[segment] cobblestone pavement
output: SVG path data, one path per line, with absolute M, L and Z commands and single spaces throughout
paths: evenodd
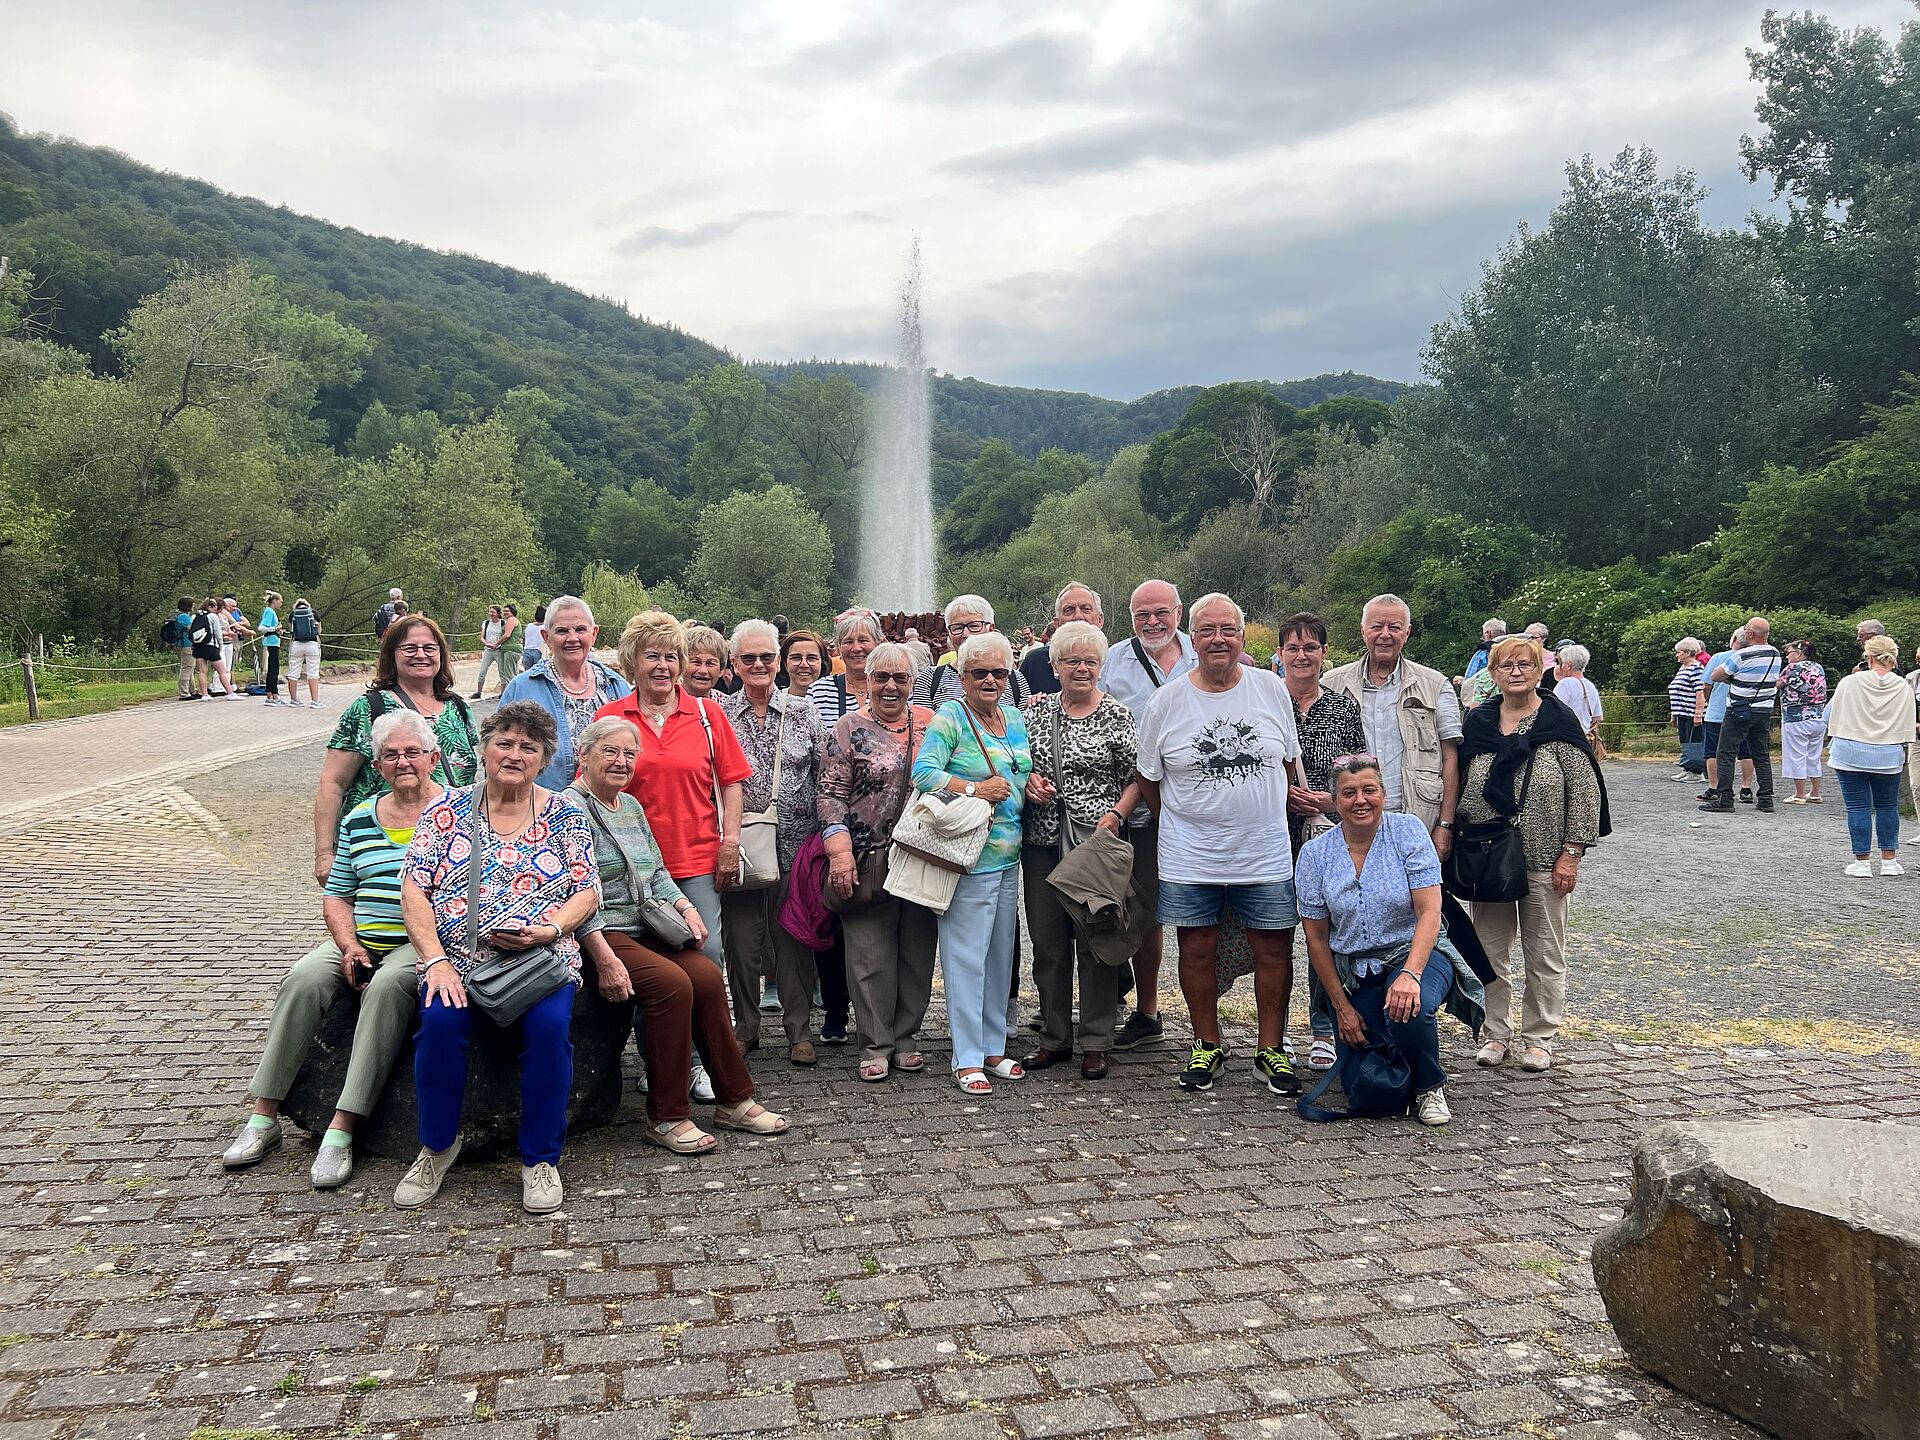
M 797 1133 L 775 1142 L 732 1137 L 698 1161 L 644 1148 L 630 1122 L 574 1137 L 566 1160 L 567 1210 L 538 1221 L 521 1214 L 513 1163 L 462 1164 L 431 1208 L 404 1216 L 387 1203 L 402 1164 L 367 1157 L 347 1190 L 320 1196 L 306 1186 L 309 1144 L 296 1138 L 243 1177 L 219 1170 L 279 975 L 317 931 L 301 804 L 318 756 L 309 746 L 171 782 L 102 788 L 64 811 L 18 809 L 0 860 L 0 904 L 44 937 L 13 959 L 0 994 L 0 1439 L 251 1434 L 418 1435 L 457 1427 L 484 1440 L 565 1440 L 861 1431 L 891 1436 L 1215 1435 L 1340 1440 L 1409 1436 L 1752 1440 L 1751 1432 L 1693 1406 L 1623 1363 L 1593 1289 L 1587 1246 L 1623 1205 L 1633 1136 L 1662 1118 L 1787 1112 L 1908 1120 L 1920 1113 L 1920 1066 L 1904 1059 L 1575 1043 L 1548 1077 L 1474 1070 L 1463 1032 L 1446 1025 L 1455 1124 L 1436 1133 L 1402 1121 L 1309 1128 L 1254 1084 L 1242 1051 L 1224 1084 L 1204 1099 L 1176 1092 L 1171 1052 L 1122 1057 L 1104 1085 L 1053 1070 L 977 1103 L 934 1074 L 865 1087 L 842 1049 L 811 1073 L 756 1055 L 763 1100 L 792 1114 Z

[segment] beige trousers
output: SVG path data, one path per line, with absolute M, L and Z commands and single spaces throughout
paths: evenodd
M 1517 935 L 1521 945 L 1524 970 L 1521 1035 L 1524 1044 L 1549 1049 L 1563 1024 L 1566 987 L 1565 941 L 1569 898 L 1553 890 L 1551 871 L 1529 871 L 1529 893 L 1519 902 L 1471 904 L 1471 919 L 1496 975 L 1486 986 L 1486 1039 L 1511 1044 L 1512 985 L 1508 977 L 1511 950 Z

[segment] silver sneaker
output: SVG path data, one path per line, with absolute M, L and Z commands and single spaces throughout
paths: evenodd
M 1437 1087 L 1414 1097 L 1414 1113 L 1419 1122 L 1431 1128 L 1447 1125 L 1452 1118 L 1450 1109 L 1442 1087 Z
M 268 1127 L 255 1127 L 245 1121 L 222 1156 L 223 1167 L 230 1170 L 246 1168 L 256 1164 L 282 1143 L 284 1129 L 276 1116 Z
M 702 1062 L 696 1059 L 691 1065 L 691 1078 L 690 1095 L 693 1100 L 700 1103 L 714 1103 L 715 1093 L 711 1079 Z
M 397 1208 L 414 1209 L 423 1206 L 437 1194 L 448 1172 L 456 1161 L 462 1147 L 462 1139 L 458 1136 L 447 1150 L 437 1153 L 423 1147 L 413 1165 L 396 1187 L 392 1201 Z
M 560 1209 L 564 1201 L 564 1188 L 557 1168 L 550 1163 L 542 1162 L 532 1166 L 523 1166 L 523 1208 L 528 1214 L 541 1215 L 550 1214 Z
M 340 1187 L 352 1176 L 354 1166 L 352 1145 L 336 1146 L 322 1144 L 317 1151 L 310 1170 L 311 1183 L 314 1189 L 328 1189 Z

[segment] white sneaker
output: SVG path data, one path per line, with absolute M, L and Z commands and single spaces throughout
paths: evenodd
M 710 1076 L 702 1063 L 696 1059 L 691 1065 L 691 1078 L 690 1095 L 693 1100 L 700 1103 L 713 1103 L 716 1097 Z
M 1414 1113 L 1419 1122 L 1430 1127 L 1438 1127 L 1448 1124 L 1452 1118 L 1443 1087 L 1437 1087 L 1414 1097 Z
M 243 701 L 248 697 L 242 692 L 237 690 L 228 693 L 226 698 L 236 701 Z
M 550 1214 L 560 1209 L 564 1201 L 564 1188 L 557 1168 L 549 1163 L 543 1162 L 532 1166 L 523 1166 L 523 1208 L 528 1214 L 541 1215 Z
M 322 708 L 321 702 L 317 700 L 308 701 L 308 708 L 315 710 L 318 710 Z
M 1883 876 L 1901 876 L 1905 874 L 1904 868 L 1897 859 L 1882 859 L 1879 868 L 1879 873 Z
M 393 1203 L 397 1208 L 413 1209 L 422 1207 L 437 1194 L 447 1174 L 457 1159 L 462 1147 L 462 1139 L 458 1136 L 447 1150 L 438 1153 L 423 1147 L 413 1165 L 395 1188 Z
M 1847 864 L 1844 871 L 1845 876 L 1859 878 L 1870 878 L 1873 874 L 1873 869 L 1870 861 L 1856 860 Z

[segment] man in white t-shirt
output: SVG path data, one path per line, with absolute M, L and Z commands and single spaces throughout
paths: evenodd
M 1279 676 L 1240 664 L 1244 643 L 1244 614 L 1230 597 L 1215 592 L 1195 602 L 1190 612 L 1190 632 L 1197 656 L 1196 668 L 1156 690 L 1140 723 L 1137 765 L 1143 797 L 1159 818 L 1157 920 L 1177 927 L 1180 981 L 1195 1034 L 1195 1043 L 1179 1083 L 1188 1090 L 1207 1091 L 1224 1068 L 1228 1053 L 1220 1042 L 1216 966 L 1221 924 L 1228 910 L 1245 930 L 1254 956 L 1259 1035 L 1255 1065 L 1275 1094 L 1298 1095 L 1300 1087 L 1284 1047 L 1286 1011 L 1292 987 L 1291 932 L 1296 925 L 1292 857 L 1285 815 L 1290 769 L 1301 754 L 1292 702 Z

